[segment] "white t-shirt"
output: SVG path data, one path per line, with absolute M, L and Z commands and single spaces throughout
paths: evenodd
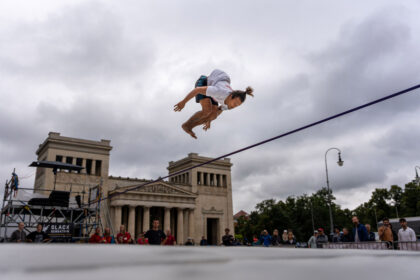
M 230 77 L 224 72 L 220 70 L 216 69 L 212 71 L 212 72 L 207 78 L 207 88 L 206 95 L 213 98 L 216 101 L 221 105 L 223 110 L 227 110 L 227 106 L 224 103 L 224 101 L 229 95 L 233 90 L 230 86 Z
M 414 231 L 414 230 L 409 227 L 407 227 L 406 230 L 403 230 L 403 228 L 399 229 L 398 236 L 398 241 L 403 241 L 401 242 L 408 241 L 416 241 L 416 235 Z

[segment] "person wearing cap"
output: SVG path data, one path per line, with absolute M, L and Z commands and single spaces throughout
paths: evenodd
M 186 243 L 183 245 L 188 246 L 194 246 L 194 243 L 192 238 L 190 237 L 188 237 Z
M 328 243 L 328 238 L 324 233 L 324 232 L 323 228 L 318 228 L 318 230 L 317 243 L 318 248 L 322 248 L 322 244 Z
M 288 231 L 286 230 L 284 230 L 282 236 L 282 241 L 285 245 L 287 243 L 288 239 Z
M 308 247 L 311 248 L 317 248 L 317 244 L 316 240 L 318 235 L 318 231 L 316 229 L 313 234 L 308 241 Z
M 416 242 L 416 235 L 414 231 L 414 230 L 407 226 L 407 222 L 405 218 L 401 218 L 399 221 L 401 226 L 401 229 L 399 229 L 398 234 L 398 240 L 400 243 L 400 249 L 403 250 L 408 250 L 410 245 L 404 242 Z

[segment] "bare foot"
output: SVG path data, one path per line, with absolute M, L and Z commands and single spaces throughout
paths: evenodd
M 186 124 L 183 124 L 182 126 L 183 130 L 194 138 L 197 139 L 196 135 L 195 134 Z

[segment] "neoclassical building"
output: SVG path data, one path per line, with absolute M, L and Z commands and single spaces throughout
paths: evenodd
M 60 133 L 50 132 L 49 135 L 36 151 L 39 160 L 58 161 L 83 166 L 83 170 L 79 172 L 72 172 L 58 171 L 56 181 L 56 189 L 77 191 L 84 194 L 82 200 L 87 203 L 90 189 L 100 186 L 101 194 L 110 198 L 101 203 L 102 223 L 117 232 L 120 225 L 125 225 L 129 232 L 137 237 L 139 233 L 149 229 L 153 219 L 160 219 L 161 229 L 170 229 L 175 236 L 178 243 L 184 243 L 187 238 L 192 237 L 197 243 L 204 235 L 210 244 L 219 244 L 225 228 L 230 228 L 233 233 L 233 219 L 231 169 L 232 164 L 228 158 L 216 161 L 210 164 L 183 172 L 176 176 L 169 177 L 168 181 L 160 181 L 152 184 L 150 180 L 134 178 L 109 176 L 110 153 L 112 149 L 109 140 L 95 141 L 61 136 Z M 169 175 L 212 159 L 191 153 L 186 157 L 177 161 L 171 161 L 167 167 Z M 54 185 L 54 175 L 43 168 L 37 168 L 34 188 L 39 192 Z

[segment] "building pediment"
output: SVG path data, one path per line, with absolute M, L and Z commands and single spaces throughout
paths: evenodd
M 165 195 L 184 196 L 196 197 L 196 194 L 193 193 L 172 185 L 168 184 L 164 182 L 158 182 L 151 184 L 142 186 L 142 184 L 129 186 L 124 187 L 115 189 L 116 190 L 112 191 L 117 193 L 122 191 L 129 190 L 127 193 L 144 194 L 161 194 Z

